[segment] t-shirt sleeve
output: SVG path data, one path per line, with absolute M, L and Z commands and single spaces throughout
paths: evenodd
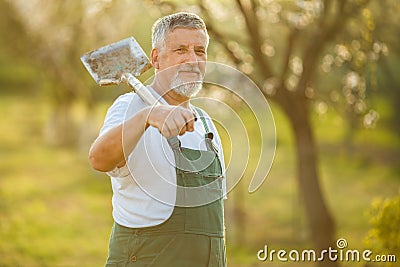
M 121 124 L 125 121 L 125 115 L 134 94 L 124 94 L 116 99 L 112 105 L 111 105 L 106 114 L 103 125 L 100 131 L 99 136 L 100 137 L 113 128 Z M 125 165 L 121 167 L 117 167 L 111 171 L 106 173 L 111 177 L 126 177 L 130 175 L 129 169 Z
M 125 115 L 129 105 L 131 98 L 130 96 L 126 94 L 117 98 L 108 110 L 106 114 L 102 128 L 101 128 L 99 136 L 101 136 L 108 131 L 113 128 L 123 123 L 124 119 L 125 119 Z

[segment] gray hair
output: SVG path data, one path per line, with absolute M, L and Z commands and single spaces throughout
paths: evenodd
M 161 18 L 156 21 L 153 25 L 152 30 L 152 48 L 159 48 L 164 47 L 167 34 L 177 28 L 198 29 L 202 29 L 205 33 L 207 38 L 206 45 L 207 48 L 209 41 L 209 36 L 204 21 L 197 15 L 193 13 L 183 12 L 178 12 Z

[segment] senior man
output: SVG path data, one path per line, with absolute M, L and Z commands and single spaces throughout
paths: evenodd
M 205 72 L 209 39 L 204 21 L 198 16 L 191 13 L 181 12 L 160 18 L 153 24 L 151 60 L 155 70 L 155 77 L 148 89 L 163 104 L 151 107 L 146 106 L 139 96 L 132 92 L 120 96 L 109 109 L 99 136 L 93 144 L 89 153 L 90 163 L 94 169 L 107 173 L 111 178 L 113 193 L 112 203 L 114 223 L 110 239 L 109 252 L 106 266 L 158 266 L 162 267 L 215 266 L 226 266 L 226 258 L 224 238 L 224 222 L 223 199 L 226 192 L 225 171 L 221 143 L 214 125 L 207 113 L 191 104 L 189 100 L 201 90 Z

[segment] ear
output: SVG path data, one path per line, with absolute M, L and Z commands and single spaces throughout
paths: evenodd
M 152 64 L 155 69 L 159 69 L 159 65 L 158 56 L 159 51 L 155 48 L 153 48 L 151 52 L 151 60 Z

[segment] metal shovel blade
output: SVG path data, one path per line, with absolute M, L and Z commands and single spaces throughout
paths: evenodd
M 99 86 L 103 86 L 104 85 L 119 84 L 123 76 L 127 74 L 131 74 L 137 77 L 139 76 L 147 70 L 152 67 L 150 62 L 145 53 L 133 37 L 130 37 L 117 42 L 86 53 L 81 56 L 81 61 Z

